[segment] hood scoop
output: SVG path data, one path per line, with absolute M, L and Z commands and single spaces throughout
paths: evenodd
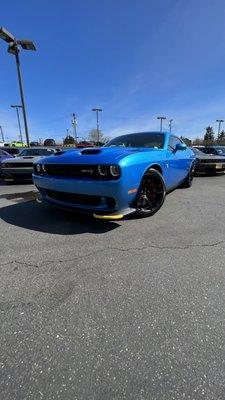
M 93 155 L 101 153 L 101 150 L 99 149 L 85 149 L 81 151 L 81 154 L 89 155 Z

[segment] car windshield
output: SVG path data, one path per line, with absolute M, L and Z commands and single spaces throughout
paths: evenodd
M 133 133 L 135 134 L 130 134 L 117 137 L 117 138 L 113 139 L 106 144 L 105 147 L 134 147 L 155 148 L 163 148 L 164 144 L 164 134 L 160 133 Z
M 203 155 L 204 153 L 198 149 L 196 148 L 192 148 L 192 151 L 197 155 Z
M 21 151 L 20 156 L 46 156 L 50 155 L 54 153 L 54 150 L 52 149 L 45 149 L 41 148 L 41 149 L 36 148 L 34 149 L 25 149 Z

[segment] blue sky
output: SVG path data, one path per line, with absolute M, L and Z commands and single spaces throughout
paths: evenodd
M 12 0 L 1 5 L 1 25 L 5 27 L 18 38 L 30 38 L 36 42 L 37 52 L 21 52 L 21 60 L 24 82 L 30 134 L 32 139 L 51 137 L 61 139 L 65 134 L 67 128 L 71 129 L 71 115 L 74 111 L 78 116 L 78 136 L 86 137 L 89 130 L 95 127 L 95 117 L 90 110 L 95 106 L 103 107 L 100 123 L 101 128 L 108 137 L 127 132 L 158 129 L 157 115 L 164 115 L 174 119 L 174 130 L 177 134 L 192 137 L 202 136 L 206 126 L 211 125 L 216 129 L 216 119 L 225 117 L 225 0 L 81 0 Z M 18 130 L 15 111 L 9 108 L 10 104 L 20 102 L 14 56 L 7 54 L 5 42 L 0 41 L 0 121 L 7 139 L 18 139 Z

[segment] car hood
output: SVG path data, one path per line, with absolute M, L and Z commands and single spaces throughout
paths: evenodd
M 117 164 L 122 159 L 133 154 L 144 152 L 157 152 L 162 150 L 151 148 L 138 148 L 108 147 L 101 148 L 95 148 L 91 149 L 89 148 L 77 150 L 69 150 L 56 153 L 53 155 L 42 159 L 43 164 L 45 162 L 53 164 L 60 163 L 71 164 L 75 163 L 80 164 L 100 164 L 98 163 L 107 164 Z
M 43 158 L 43 156 L 20 156 L 22 157 L 18 156 L 20 157 L 16 157 L 14 158 L 13 156 L 13 161 L 11 157 L 10 162 L 12 162 L 12 160 L 14 164 L 19 163 L 24 162 L 24 163 L 37 161 L 41 158 Z M 8 159 L 7 157 L 7 160 L 5 158 L 4 162 L 6 162 Z

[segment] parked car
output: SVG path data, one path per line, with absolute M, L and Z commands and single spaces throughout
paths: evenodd
M 26 147 L 26 144 L 20 141 L 14 141 L 12 142 L 11 142 L 10 146 L 13 147 L 20 147 L 18 148 Z
M 50 204 L 70 209 L 91 212 L 96 218 L 107 219 L 118 219 L 127 214 L 135 212 L 137 216 L 151 216 L 160 209 L 164 201 L 166 192 L 180 185 L 187 187 L 191 187 L 194 171 L 195 155 L 179 138 L 167 133 L 149 132 L 124 135 L 111 140 L 105 147 L 63 151 L 48 158 L 44 158 L 34 163 L 33 180 L 40 192 L 42 200 Z
M 0 149 L 0 176 L 2 176 L 1 162 L 5 160 L 6 159 L 13 158 L 13 156 L 9 155 L 6 151 L 1 148 Z
M 225 170 L 225 157 L 223 156 L 208 154 L 203 153 L 203 152 L 198 149 L 194 148 L 192 148 L 192 150 L 196 156 L 196 159 L 195 172 L 213 173 L 222 172 Z
M 36 147 L 40 145 L 39 142 L 35 141 L 31 142 L 30 143 L 31 148 L 32 147 Z
M 225 146 L 210 146 L 200 149 L 203 153 L 207 154 L 211 154 L 216 155 L 225 156 Z
M 55 140 L 53 139 L 45 139 L 44 142 L 44 146 L 55 146 L 56 144 Z
M 29 148 L 23 149 L 20 153 L 18 157 L 9 160 L 9 155 L 1 163 L 1 169 L 3 178 L 5 182 L 11 182 L 21 180 L 32 180 L 33 162 L 43 157 L 49 156 L 55 153 L 59 149 L 53 148 L 47 148 L 40 147 L 36 148 Z
M 21 152 L 21 149 L 20 149 L 16 147 L 5 147 L 4 150 L 5 151 L 9 154 L 15 157 L 16 156 Z
M 76 148 L 84 148 L 91 147 L 95 147 L 95 145 L 93 143 L 85 141 L 81 142 L 79 142 L 76 146 Z

